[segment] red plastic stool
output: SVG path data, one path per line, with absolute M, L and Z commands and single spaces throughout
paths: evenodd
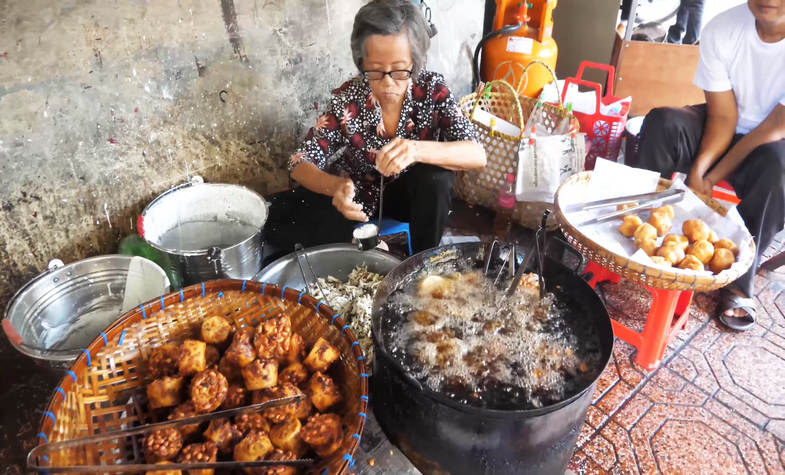
M 653 370 L 661 363 L 665 348 L 678 330 L 686 327 L 686 320 L 689 314 L 687 310 L 692 302 L 693 291 L 666 290 L 637 284 L 645 289 L 651 294 L 653 299 L 643 332 L 638 332 L 611 318 L 613 331 L 615 336 L 635 346 L 638 350 L 635 362 L 640 366 L 648 370 Z M 618 283 L 621 277 L 591 260 L 587 263 L 584 273 L 591 273 L 592 277 L 589 281 L 589 285 L 593 288 L 600 282 L 607 281 Z M 673 323 L 675 314 L 679 318 Z

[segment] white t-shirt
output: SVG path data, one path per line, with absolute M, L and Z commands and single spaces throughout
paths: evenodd
M 775 43 L 766 43 L 761 40 L 757 32 L 754 18 L 746 3 L 721 13 L 711 20 L 701 33 L 700 57 L 693 83 L 698 87 L 709 92 L 717 92 L 733 90 L 738 108 L 738 118 L 736 132 L 745 134 L 759 125 L 771 112 L 777 104 L 785 104 L 785 39 Z

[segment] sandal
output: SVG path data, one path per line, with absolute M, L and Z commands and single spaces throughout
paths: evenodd
M 753 298 L 744 297 L 726 289 L 723 292 L 721 298 L 720 312 L 717 319 L 728 328 L 738 331 L 744 331 L 749 329 L 755 325 L 756 319 L 756 305 Z M 727 310 L 741 309 L 746 312 L 746 315 L 740 316 L 728 316 L 724 314 Z

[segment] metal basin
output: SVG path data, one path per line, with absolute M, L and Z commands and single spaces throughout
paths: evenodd
M 78 261 L 65 266 L 59 261 L 52 261 L 49 269 L 20 288 L 8 304 L 2 326 L 6 335 L 15 348 L 44 366 L 59 368 L 68 367 L 89 343 L 129 308 L 168 292 L 169 284 L 165 274 L 159 266 L 145 258 L 120 255 L 105 255 Z M 136 279 L 142 279 L 140 285 L 127 286 L 129 281 L 140 282 Z M 128 298 L 124 297 L 130 287 Z
M 349 244 L 330 244 L 304 249 L 309 261 L 318 277 L 332 276 L 343 281 L 348 280 L 348 276 L 355 267 L 363 265 L 367 266 L 368 271 L 385 275 L 398 265 L 402 261 L 394 256 L 386 252 L 378 250 L 360 251 L 356 246 Z M 272 283 L 301 290 L 305 289 L 302 274 L 298 265 L 296 253 L 290 253 L 269 264 L 254 277 L 256 281 Z M 311 275 L 303 258 L 302 263 L 309 280 Z

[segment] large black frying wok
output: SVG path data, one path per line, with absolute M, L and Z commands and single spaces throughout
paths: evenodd
M 494 410 L 469 406 L 426 388 L 406 373 L 402 367 L 387 351 L 382 330 L 382 318 L 395 318 L 395 315 L 384 315 L 386 298 L 412 276 L 428 268 L 430 259 L 452 249 L 462 256 L 480 256 L 482 243 L 467 243 L 440 247 L 425 251 L 409 258 L 388 274 L 377 291 L 373 307 L 373 334 L 375 357 L 371 390 L 374 413 L 386 434 L 423 473 L 483 474 L 526 473 L 563 474 L 570 459 L 595 388 L 597 378 L 609 361 L 612 352 L 613 336 L 609 315 L 601 299 L 578 274 L 553 257 L 546 257 L 545 287 L 572 308 L 579 309 L 594 326 L 599 337 L 602 354 L 597 374 L 582 390 L 562 401 L 542 408 L 523 410 Z M 478 268 L 483 264 L 477 259 Z

